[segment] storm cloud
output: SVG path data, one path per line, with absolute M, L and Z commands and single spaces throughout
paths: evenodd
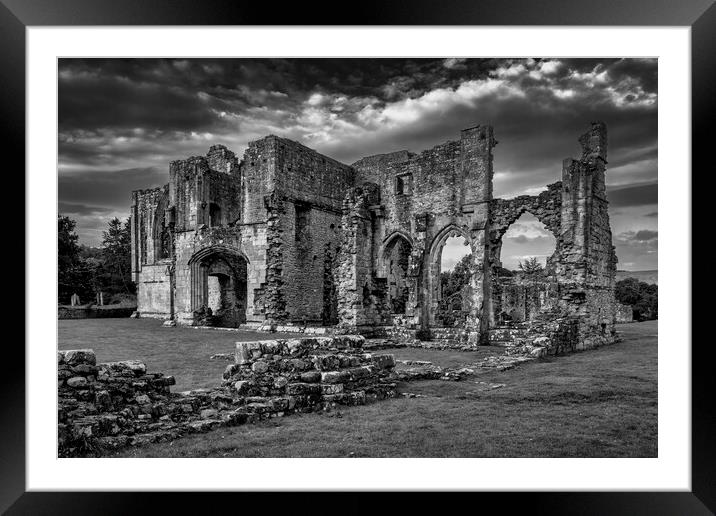
M 168 181 L 168 161 L 205 153 L 211 144 L 225 144 L 241 156 L 249 141 L 272 133 L 296 140 L 348 164 L 364 156 L 404 149 L 417 152 L 458 136 L 460 129 L 480 124 L 493 124 L 499 143 L 495 149 L 495 195 L 505 197 L 539 192 L 546 184 L 560 180 L 562 159 L 580 155 L 577 138 L 594 119 L 606 121 L 609 131 L 608 197 L 610 206 L 629 216 L 613 218 L 615 234 L 635 230 L 630 221 L 636 216 L 649 222 L 644 229 L 655 230 L 657 194 L 657 63 L 655 59 L 468 59 L 447 57 L 443 59 L 61 59 L 59 65 L 59 196 L 60 210 L 77 217 L 79 235 L 91 245 L 97 244 L 102 212 L 128 215 L 131 191 L 160 185 Z

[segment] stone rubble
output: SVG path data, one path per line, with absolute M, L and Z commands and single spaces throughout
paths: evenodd
M 145 363 L 133 360 L 97 364 L 93 350 L 72 350 L 58 352 L 58 452 L 61 457 L 86 456 L 121 447 L 175 439 L 189 433 L 204 432 L 218 427 L 244 424 L 297 412 L 327 411 L 338 405 L 360 405 L 371 401 L 397 396 L 392 372 L 396 362 L 391 354 L 365 353 L 362 349 L 363 337 L 349 336 L 321 337 L 237 343 L 235 363 L 227 366 L 221 387 L 170 393 L 170 386 L 176 383 L 174 377 L 148 372 Z

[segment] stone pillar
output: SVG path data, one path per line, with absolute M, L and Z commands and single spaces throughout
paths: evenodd
M 490 297 L 490 282 L 488 249 L 489 245 L 489 238 L 487 234 L 489 224 L 490 204 L 492 197 L 493 163 L 492 149 L 497 144 L 492 126 L 479 126 L 461 131 L 461 168 L 463 191 L 461 196 L 462 204 L 457 209 L 461 216 L 467 223 L 470 233 L 471 256 L 473 261 L 470 285 L 471 301 L 466 327 L 468 343 L 474 345 L 487 342 L 487 331 L 489 327 L 489 303 L 484 301 Z
M 587 349 L 613 341 L 616 315 L 616 303 L 614 292 L 616 261 L 609 220 L 605 181 L 607 158 L 607 135 L 605 123 L 593 121 L 591 129 L 579 138 L 583 155 L 578 159 L 566 159 L 563 164 L 561 238 L 561 261 L 558 265 L 558 279 L 561 289 L 560 304 L 565 312 L 578 318 L 578 349 Z
M 338 284 L 337 288 L 338 306 L 338 326 L 344 331 L 355 332 L 360 326 L 376 324 L 376 320 L 371 310 L 375 311 L 377 307 L 370 306 L 373 300 L 372 292 L 374 287 L 371 274 L 373 263 L 373 238 L 372 217 L 367 207 L 378 204 L 378 186 L 368 182 L 360 188 L 348 193 L 343 203 L 343 211 L 341 223 L 342 235 L 341 247 L 338 256 Z
M 288 317 L 286 310 L 286 300 L 284 294 L 283 263 L 283 236 L 282 217 L 286 216 L 285 204 L 275 191 L 264 197 L 264 204 L 267 215 L 267 221 L 266 238 L 267 242 L 266 261 L 266 283 L 264 301 L 266 320 L 272 325 L 286 321 Z

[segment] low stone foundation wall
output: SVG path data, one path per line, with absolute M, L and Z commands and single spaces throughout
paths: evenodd
M 367 399 L 381 399 L 395 396 L 395 384 L 388 380 L 396 362 L 392 355 L 366 353 L 362 352 L 363 336 L 346 336 L 324 337 L 237 343 L 236 363 L 229 365 L 224 373 L 224 387 L 230 388 L 239 394 L 249 397 L 254 403 L 264 403 L 267 397 L 285 398 L 290 409 L 300 409 L 328 401 L 349 404 L 363 403 Z
M 232 426 L 297 412 L 325 411 L 337 405 L 355 405 L 395 396 L 395 385 L 392 381 L 395 362 L 393 355 L 366 353 L 361 349 L 365 338 L 357 336 L 339 336 L 237 343 L 235 362 L 226 368 L 221 386 L 213 389 L 170 393 L 170 386 L 175 384 L 174 378 L 157 373 L 147 373 L 146 365 L 138 360 L 97 364 L 93 350 L 58 351 L 58 454 L 62 457 L 95 455 L 124 446 L 174 439 L 188 433 L 200 432 L 222 426 Z
M 58 319 L 74 319 L 97 318 L 129 318 L 137 307 L 128 307 L 124 306 L 114 307 L 109 304 L 104 306 L 74 307 L 58 306 Z

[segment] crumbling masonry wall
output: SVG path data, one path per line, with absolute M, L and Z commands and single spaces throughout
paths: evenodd
M 349 195 L 345 206 L 343 227 L 353 231 L 355 242 L 342 248 L 345 262 L 353 262 L 356 276 L 349 279 L 342 275 L 339 298 L 351 299 L 352 312 L 344 311 L 341 325 L 352 331 L 363 331 L 363 326 L 396 325 L 414 333 L 435 323 L 434 317 L 440 298 L 440 255 L 446 239 L 453 235 L 462 235 L 472 248 L 471 278 L 466 335 L 473 343 L 479 343 L 483 320 L 486 263 L 485 249 L 489 204 L 492 194 L 492 148 L 496 144 L 491 126 L 479 126 L 461 131 L 461 140 L 447 142 L 417 154 L 402 152 L 365 158 L 353 164 L 359 182 L 369 185 L 377 185 L 377 192 L 370 198 L 355 199 Z M 390 301 L 388 280 L 391 243 L 399 235 L 411 249 L 408 267 L 407 281 L 409 294 L 404 313 L 397 317 L 392 311 L 393 305 Z M 362 230 L 352 230 L 358 220 Z
M 367 353 L 362 350 L 364 339 L 359 336 L 341 336 L 237 343 L 235 362 L 226 367 L 221 385 L 215 388 L 173 393 L 169 388 L 176 383 L 174 377 L 148 372 L 144 362 L 131 360 L 98 364 L 93 350 L 72 350 L 58 352 L 58 451 L 60 457 L 102 454 L 108 450 L 151 442 L 171 440 L 186 434 L 206 431 L 217 427 L 238 425 L 297 412 L 310 412 L 330 410 L 337 405 L 356 405 L 396 396 L 393 371 L 395 361 L 392 355 Z
M 336 332 L 411 338 L 453 338 L 468 346 L 495 341 L 491 333 L 506 334 L 501 326 L 515 322 L 537 325 L 567 318 L 576 321 L 577 350 L 613 341 L 616 306 L 614 298 L 615 257 L 606 196 L 607 137 L 605 124 L 596 121 L 580 139 L 581 156 L 563 161 L 561 181 L 550 184 L 538 195 L 495 200 L 492 194 L 494 131 L 484 124 L 461 131 L 459 138 L 418 153 L 403 151 L 366 157 L 348 166 L 297 143 L 274 135 L 250 142 L 241 160 L 223 145 L 212 146 L 207 155 L 171 162 L 169 185 L 132 193 L 132 270 L 139 289 L 138 315 L 164 318 L 180 324 L 246 325 L 268 329 L 289 324 L 298 327 L 335 326 Z M 557 246 L 547 265 L 547 275 L 536 283 L 511 280 L 499 277 L 502 236 L 525 211 L 534 215 L 554 234 Z M 446 240 L 453 236 L 462 236 L 470 247 L 470 283 L 461 294 L 459 316 L 444 317 L 441 310 L 440 260 Z M 242 313 L 232 317 L 214 317 L 206 309 L 215 306 L 208 284 L 217 281 L 212 266 L 218 259 L 232 265 L 220 278 L 224 285 L 235 285 L 236 292 L 224 293 Z M 505 307 L 520 315 L 517 322 L 505 317 Z

